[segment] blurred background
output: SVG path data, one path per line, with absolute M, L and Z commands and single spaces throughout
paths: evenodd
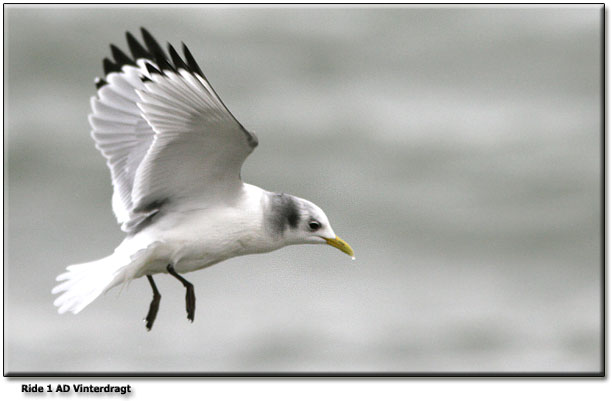
M 49 372 L 416 372 L 595 372 L 601 370 L 602 231 L 602 7 L 324 7 L 43 7 L 5 6 L 5 83 L 4 373 Z M 111 253 L 123 238 L 111 210 L 111 182 L 105 163 L 88 134 L 89 98 L 95 94 L 93 79 L 102 74 L 102 59 L 110 54 L 109 42 L 126 50 L 125 30 L 138 34 L 139 26 L 146 26 L 162 43 L 187 44 L 219 95 L 238 119 L 258 136 L 261 144 L 246 162 L 242 176 L 248 183 L 310 199 L 325 209 L 336 232 L 356 249 L 356 262 L 330 247 L 293 246 L 268 254 L 239 257 L 186 276 L 195 286 L 198 303 L 194 324 L 185 319 L 183 286 L 168 275 L 156 280 L 163 297 L 154 330 L 147 332 L 142 324 L 152 296 L 147 280 L 137 280 L 121 291 L 117 287 L 76 315 L 58 315 L 50 291 L 66 265 L 98 259 Z

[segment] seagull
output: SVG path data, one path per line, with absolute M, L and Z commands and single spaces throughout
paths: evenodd
M 147 331 L 152 329 L 162 297 L 152 276 L 163 273 L 173 276 L 186 288 L 186 317 L 193 323 L 196 303 L 194 285 L 180 275 L 210 266 L 236 256 L 268 252 L 293 244 L 328 244 L 355 258 L 352 248 L 335 234 L 325 213 L 313 202 L 288 194 L 271 192 L 243 182 L 241 178 L 241 165 L 258 144 L 258 138 L 240 124 L 217 95 L 187 47 L 182 43 L 183 57 L 168 43 L 167 53 L 145 28 L 141 28 L 142 44 L 128 31 L 126 37 L 131 57 L 114 45 L 110 46 L 112 57 L 103 59 L 104 76 L 95 80 L 97 95 L 91 98 L 92 112 L 89 116 L 92 137 L 110 169 L 113 187 L 112 210 L 126 237 L 111 255 L 95 261 L 68 266 L 57 278 L 61 283 L 53 288 L 52 294 L 61 294 L 53 301 L 60 314 L 67 312 L 78 313 L 103 293 L 120 284 L 145 276 L 152 289 L 153 297 L 144 321 Z

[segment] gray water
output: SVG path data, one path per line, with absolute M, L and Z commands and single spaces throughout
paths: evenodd
M 30 7 L 8 6 L 5 10 L 5 316 L 5 373 L 30 372 L 593 372 L 601 370 L 601 62 L 601 7 L 466 7 L 342 8 L 258 7 L 254 8 Z M 146 26 L 160 41 L 188 45 L 222 99 L 243 124 L 258 135 L 261 144 L 245 163 L 242 176 L 249 183 L 311 199 L 326 211 L 336 232 L 356 249 L 356 262 L 330 247 L 293 246 L 269 254 L 240 257 L 188 275 L 198 299 L 195 323 L 185 319 L 183 286 L 168 276 L 156 280 L 164 298 L 153 332 L 147 332 L 142 323 L 152 295 L 147 280 L 136 280 L 123 290 L 114 289 L 77 315 L 57 315 L 50 289 L 66 265 L 106 257 L 123 238 L 112 213 L 110 176 L 88 133 L 89 100 L 111 41 L 126 50 L 124 31 Z

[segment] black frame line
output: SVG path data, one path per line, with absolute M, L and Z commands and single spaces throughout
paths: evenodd
M 601 78 L 602 82 L 601 105 L 601 200 L 600 213 L 602 217 L 600 229 L 601 243 L 601 371 L 591 372 L 419 372 L 237 372 L 72 372 L 7 372 L 3 353 L 3 376 L 13 380 L 20 378 L 192 378 L 328 378 L 358 379 L 363 378 L 379 379 L 410 378 L 456 378 L 461 379 L 502 378 L 513 379 L 517 378 L 556 379 L 572 378 L 577 379 L 597 379 L 606 377 L 607 360 L 606 356 L 607 346 L 606 340 L 607 326 L 606 316 L 607 298 L 606 267 L 607 263 L 606 240 L 607 223 L 606 202 L 607 197 L 606 174 L 606 106 L 607 88 L 606 73 L 607 57 L 605 45 L 606 29 L 606 10 L 605 3 L 598 2 L 588 3 L 562 2 L 556 3 L 375 3 L 241 3 L 236 3 L 3 3 L 3 22 L 6 23 L 6 10 L 7 6 L 95 6 L 137 6 L 134 8 L 152 6 L 175 6 L 179 5 L 200 6 L 222 5 L 227 6 L 244 5 L 253 8 L 260 5 L 281 6 L 331 6 L 338 5 L 346 7 L 365 6 L 374 9 L 383 6 L 411 6 L 415 5 L 432 6 L 446 5 L 451 6 L 521 6 L 527 5 L 534 6 L 601 5 Z M 5 334 L 4 318 L 6 305 L 6 290 L 3 294 L 3 339 Z M 3 117 L 6 113 L 7 95 L 3 87 Z M 6 67 L 6 36 L 3 37 L 3 45 L 4 67 Z M 4 191 L 3 219 L 6 215 L 7 209 L 6 205 L 8 198 Z M 3 247 L 3 280 L 7 279 L 4 268 L 6 253 Z M 3 188 L 6 189 L 7 170 L 3 170 Z M 3 82 L 6 82 L 6 68 L 3 68 Z M 7 145 L 3 125 L 3 146 Z M 6 238 L 7 228 L 5 223 L 3 232 Z M 3 351 L 6 351 L 6 344 L 3 340 Z

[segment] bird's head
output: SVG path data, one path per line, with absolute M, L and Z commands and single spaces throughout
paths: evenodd
M 343 240 L 336 235 L 329 222 L 329 220 L 323 210 L 310 201 L 293 196 L 284 194 L 273 194 L 271 198 L 271 210 L 269 221 L 269 225 L 276 234 L 282 236 L 282 240 L 286 245 L 295 244 L 327 244 L 336 248 L 354 258 L 354 253 L 351 247 Z

